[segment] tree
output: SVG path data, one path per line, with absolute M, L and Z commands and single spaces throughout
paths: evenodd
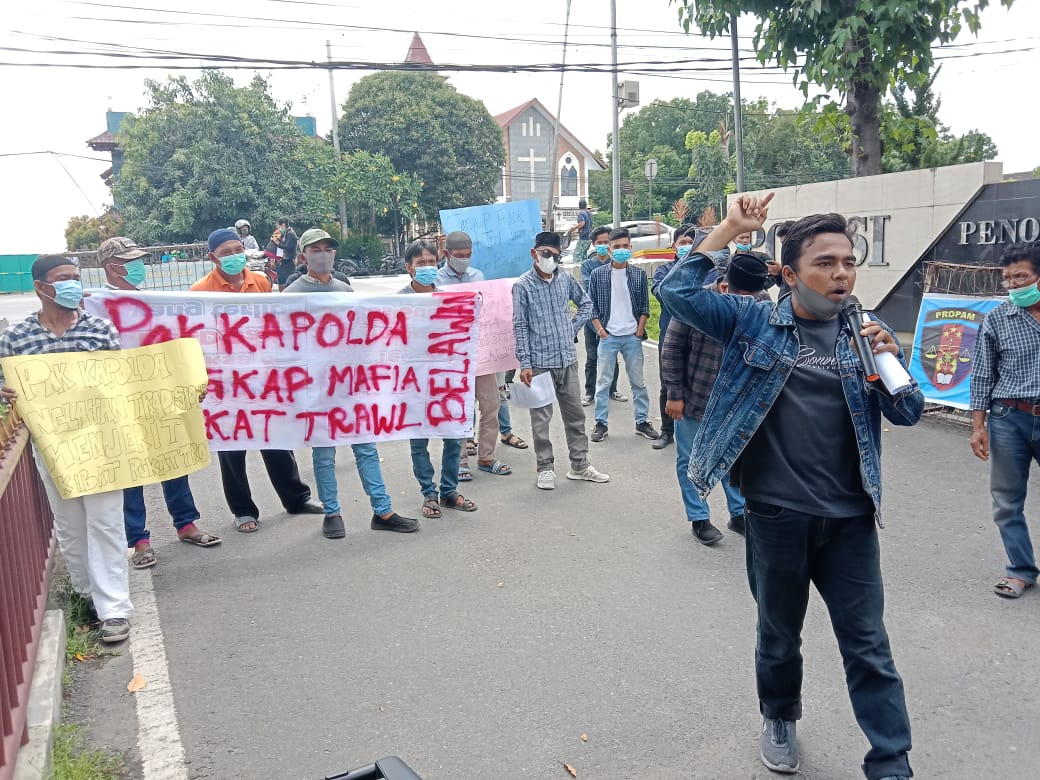
M 501 129 L 481 102 L 460 94 L 439 75 L 425 72 L 378 72 L 363 78 L 353 86 L 343 106 L 343 114 L 339 121 L 339 132 L 344 151 L 384 154 L 397 171 L 413 175 L 422 183 L 423 192 L 418 200 L 419 208 L 428 215 L 436 214 L 437 210 L 492 203 L 505 159 Z
M 975 34 L 980 27 L 979 12 L 989 5 L 989 0 L 930 0 L 926 3 L 903 0 L 788 0 L 782 4 L 769 0 L 679 0 L 679 21 L 688 32 L 692 23 L 712 37 L 727 33 L 734 15 L 749 12 L 759 17 L 753 44 L 762 63 L 774 58 L 778 65 L 793 70 L 794 80 L 808 99 L 810 83 L 841 94 L 850 123 L 851 139 L 849 150 L 852 176 L 874 175 L 882 171 L 880 124 L 881 99 L 896 78 L 915 86 L 925 82 L 934 65 L 933 42 L 946 43 L 956 37 L 964 25 Z M 829 111 L 838 111 L 836 104 L 822 95 L 814 101 L 824 103 Z M 1010 7 L 1014 0 L 999 0 L 1003 6 Z
M 107 207 L 104 213 L 96 218 L 85 215 L 70 218 L 65 231 L 66 247 L 67 251 L 73 251 L 96 250 L 101 242 L 109 238 L 121 235 L 123 230 L 123 220 L 120 214 L 111 207 Z
M 696 186 L 685 193 L 685 198 L 693 214 L 700 214 L 708 206 L 719 207 L 725 195 L 734 190 L 732 161 L 726 150 L 725 142 L 719 130 L 714 130 L 709 134 L 699 131 L 690 131 L 685 140 L 685 146 L 689 150 L 692 161 L 689 171 L 689 179 L 696 181 Z
M 334 222 L 338 197 L 342 192 L 352 206 L 370 209 L 394 209 L 399 201 L 404 218 L 412 218 L 420 184 L 413 177 L 400 177 L 385 157 L 365 156 L 352 163 L 323 140 L 302 135 L 286 106 L 279 106 L 270 95 L 267 82 L 257 75 L 246 87 L 236 87 L 229 77 L 216 71 L 206 71 L 193 83 L 181 76 L 162 83 L 147 80 L 151 105 L 125 125 L 120 141 L 126 159 L 114 187 L 125 219 L 127 233 L 141 243 L 169 243 L 202 239 L 213 229 L 230 225 L 239 217 L 249 218 L 260 241 L 280 216 L 288 216 L 301 226 Z M 366 176 L 358 175 L 357 168 L 372 169 Z

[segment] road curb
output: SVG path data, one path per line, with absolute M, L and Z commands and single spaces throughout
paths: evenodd
M 55 733 L 61 717 L 63 696 L 62 679 L 64 669 L 66 637 L 64 614 L 62 610 L 47 610 L 44 614 L 41 636 L 33 673 L 33 680 L 28 701 L 27 720 L 29 742 L 19 750 L 13 780 L 39 780 L 51 776 L 52 751 Z

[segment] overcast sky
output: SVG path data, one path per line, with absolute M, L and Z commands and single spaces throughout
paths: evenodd
M 508 7 L 477 0 L 376 2 L 372 0 L 224 0 L 220 3 L 184 0 L 175 5 L 148 0 L 35 0 L 6 3 L 0 63 L 48 63 L 59 67 L 0 65 L 7 112 L 0 133 L 0 210 L 9 229 L 1 253 L 57 251 L 64 248 L 63 230 L 70 216 L 97 213 L 112 200 L 99 175 L 109 163 L 68 156 L 108 157 L 92 152 L 84 142 L 105 129 L 105 109 L 136 111 L 144 105 L 144 79 L 164 79 L 171 70 L 84 70 L 74 64 L 133 62 L 56 53 L 96 51 L 120 45 L 186 53 L 324 61 L 326 40 L 331 40 L 334 58 L 371 62 L 403 61 L 414 29 L 421 33 L 434 62 L 509 65 L 560 62 L 566 12 L 566 0 L 532 0 Z M 945 61 L 936 87 L 942 99 L 940 118 L 957 133 L 978 128 L 994 137 L 1005 172 L 1029 170 L 1040 164 L 1035 139 L 1036 100 L 1027 90 L 1040 66 L 1040 2 L 1019 0 L 1009 12 L 997 5 L 984 12 L 979 38 L 963 33 L 955 47 L 938 52 Z M 667 76 L 621 76 L 640 81 L 642 103 L 705 91 L 731 92 L 727 41 L 683 34 L 669 0 L 618 1 L 619 63 L 666 62 L 632 67 L 683 69 Z M 565 73 L 561 121 L 589 148 L 604 151 L 610 124 L 610 73 Z M 452 85 L 499 113 L 535 97 L 555 112 L 560 88 L 560 74 L 448 73 Z M 566 62 L 610 65 L 608 0 L 573 0 Z M 269 71 L 274 98 L 291 104 L 294 115 L 313 114 L 323 135 L 330 127 L 329 83 L 325 70 Z M 741 89 L 746 100 L 763 96 L 781 107 L 798 108 L 802 99 L 786 74 L 744 63 Z M 353 83 L 366 73 L 339 71 L 335 77 L 336 101 L 341 105 Z M 739 28 L 749 58 L 753 18 L 743 17 Z M 253 71 L 233 71 L 236 83 L 247 83 Z M 724 60 L 697 65 L 675 62 L 696 58 Z M 54 151 L 66 155 L 10 156 L 16 153 Z M 178 71 L 193 79 L 199 71 Z M 694 66 L 719 69 L 693 72 Z

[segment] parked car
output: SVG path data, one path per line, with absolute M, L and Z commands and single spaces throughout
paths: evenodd
M 633 251 L 665 248 L 671 246 L 673 229 L 666 224 L 647 220 L 623 221 L 620 225 L 630 232 Z M 565 253 L 563 261 L 580 262 L 586 258 L 572 258 Z M 607 226 L 609 228 L 613 228 L 612 224 Z M 570 250 L 573 252 L 573 242 Z

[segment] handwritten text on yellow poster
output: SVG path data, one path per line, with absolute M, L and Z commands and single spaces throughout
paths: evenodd
M 208 382 L 202 349 L 196 340 L 186 338 L 155 345 L 119 351 L 77 352 L 4 358 L 3 370 L 7 383 L 18 391 L 16 406 L 64 499 L 147 484 L 189 474 L 208 465 L 210 458 L 199 397 Z

